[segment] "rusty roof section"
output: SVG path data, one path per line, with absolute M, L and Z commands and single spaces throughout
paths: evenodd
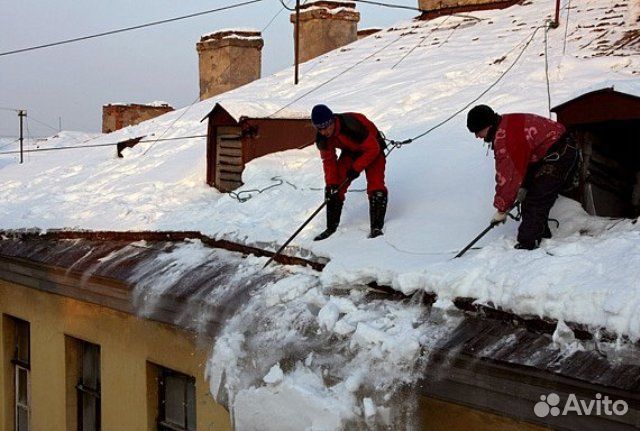
M 139 241 L 169 241 L 174 242 L 195 239 L 210 247 L 241 253 L 245 255 L 254 255 L 260 257 L 273 257 L 275 252 L 225 240 L 218 240 L 196 231 L 100 231 L 78 230 L 49 230 L 45 232 L 36 229 L 34 230 L 4 231 L 0 230 L 0 237 L 27 240 L 68 240 L 72 239 L 97 241 L 117 243 L 122 242 L 128 243 Z M 307 266 L 319 271 L 323 269 L 329 259 L 315 256 L 309 259 L 300 257 L 284 255 L 277 255 L 273 260 L 284 265 L 292 265 Z
M 240 306 L 245 303 L 250 292 L 282 277 L 287 273 L 277 266 L 268 271 L 246 271 L 245 254 L 220 248 L 198 247 L 204 251 L 197 256 L 200 260 L 185 263 L 180 261 L 180 248 L 194 243 L 186 233 L 154 233 L 157 235 L 145 235 L 146 239 L 131 241 L 137 236 L 130 233 L 120 233 L 119 238 L 104 239 L 105 232 L 86 233 L 84 238 L 73 238 L 69 232 L 52 240 L 52 234 L 38 236 L 33 233 L 15 234 L 0 241 L 0 279 L 25 286 L 86 301 L 211 335 Z

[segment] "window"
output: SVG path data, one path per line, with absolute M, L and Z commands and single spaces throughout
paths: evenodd
M 66 335 L 65 342 L 67 393 L 67 428 L 82 431 L 99 431 L 101 426 L 100 365 L 100 346 L 95 344 L 71 337 Z
M 164 368 L 160 368 L 159 377 L 159 408 L 158 429 L 161 431 L 196 431 L 195 381 L 196 378 Z
M 14 378 L 14 396 L 15 404 L 14 415 L 15 431 L 25 431 L 29 430 L 30 412 L 30 326 L 29 322 L 15 318 L 10 318 L 14 331 L 14 351 L 12 359 Z

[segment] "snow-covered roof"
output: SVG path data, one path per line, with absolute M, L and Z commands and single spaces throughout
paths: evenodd
M 563 105 L 568 102 L 590 93 L 608 89 L 640 98 L 640 86 L 626 80 L 614 79 L 602 82 L 590 84 L 570 95 L 564 100 L 560 101 L 556 107 Z
M 362 179 L 356 181 L 348 195 L 339 231 L 327 241 L 311 241 L 325 223 L 320 215 L 298 236 L 288 251 L 307 250 L 332 259 L 321 275 L 322 284 L 335 287 L 376 281 L 406 292 L 427 290 L 445 299 L 466 294 L 518 313 L 537 313 L 549 318 L 605 327 L 638 340 L 640 335 L 637 265 L 619 265 L 622 255 L 628 263 L 640 258 L 636 247 L 639 228 L 625 221 L 608 230 L 611 221 L 589 217 L 573 202 L 561 199 L 552 213 L 562 224 L 542 249 L 529 253 L 512 251 L 516 224 L 511 222 L 492 231 L 480 244 L 485 247 L 453 262 L 450 258 L 485 227 L 492 214 L 493 161 L 464 126 L 464 112 L 475 103 L 488 103 L 501 112 L 527 111 L 548 115 L 545 64 L 545 21 L 554 14 L 555 0 L 537 0 L 502 10 L 473 13 L 479 20 L 456 16 L 442 17 L 429 21 L 400 23 L 372 38 L 367 38 L 301 64 L 299 85 L 294 85 L 290 68 L 229 92 L 92 140 L 92 144 L 118 142 L 137 136 L 168 138 L 205 135 L 206 125 L 199 122 L 218 102 L 236 118 L 242 116 L 259 117 L 308 113 L 314 104 L 327 103 L 335 112 L 358 111 L 370 117 L 391 140 L 414 137 L 442 124 L 411 144 L 392 152 L 387 162 L 389 208 L 384 237 L 368 240 L 368 207 Z M 279 153 L 250 162 L 243 174 L 244 190 L 261 190 L 280 183 L 242 203 L 205 185 L 205 137 L 142 143 L 126 151 L 119 161 L 110 147 L 64 152 L 32 153 L 26 165 L 4 163 L 0 171 L 2 228 L 40 227 L 45 229 L 71 227 L 112 230 L 196 230 L 215 237 L 277 249 L 323 200 L 321 164 L 315 147 Z M 618 47 L 614 55 L 602 55 L 592 23 L 611 10 L 627 12 L 629 1 L 588 0 L 572 5 L 564 55 L 564 27 L 547 32 L 551 104 L 570 98 L 592 84 L 611 80 L 631 94 L 639 94 L 640 56 L 633 55 L 635 46 Z M 623 37 L 630 23 L 613 21 L 606 29 L 609 42 Z
M 282 279 L 265 281 L 239 312 L 229 316 L 207 368 L 213 395 L 224 387 L 235 397 L 229 403 L 237 421 L 260 420 L 255 429 L 279 429 L 278 413 L 284 404 L 305 412 L 306 426 L 330 430 L 357 417 L 390 419 L 387 394 L 415 380 L 416 359 L 458 323 L 449 313 L 456 298 L 465 298 L 522 316 L 534 315 L 557 323 L 553 341 L 570 346 L 562 354 L 584 348 L 573 343 L 564 321 L 580 324 L 597 335 L 600 328 L 636 342 L 640 337 L 640 223 L 588 216 L 576 202 L 561 197 L 551 213 L 561 224 L 538 251 L 514 251 L 516 223 L 509 222 L 493 230 L 460 260 L 451 258 L 486 226 L 493 214 L 494 160 L 465 127 L 464 112 L 475 103 L 488 103 L 500 112 L 525 111 L 548 115 L 547 75 L 552 106 L 584 93 L 591 86 L 615 81 L 616 90 L 639 95 L 640 58 L 636 45 L 615 45 L 635 23 L 616 18 L 599 23 L 599 18 L 629 14 L 631 0 L 588 0 L 572 3 L 565 47 L 564 18 L 559 28 L 548 30 L 545 47 L 545 23 L 553 14 L 556 0 L 534 0 L 503 10 L 472 13 L 476 19 L 454 16 L 401 24 L 300 65 L 300 85 L 293 85 L 293 70 L 284 70 L 237 89 L 104 136 L 68 137 L 68 145 L 115 143 L 145 135 L 145 142 L 124 151 L 119 160 L 112 146 L 30 153 L 24 165 L 18 165 L 15 154 L 0 158 L 0 229 L 17 229 L 26 227 L 134 231 L 196 231 L 217 238 L 275 251 L 323 202 L 323 177 L 319 155 L 314 147 L 277 153 L 250 162 L 244 171 L 242 192 L 253 197 L 243 203 L 206 185 L 206 124 L 200 122 L 218 102 L 235 118 L 287 116 L 308 112 L 316 103 L 327 103 L 335 112 L 354 111 L 365 113 L 391 140 L 425 136 L 389 154 L 386 175 L 390 201 L 384 236 L 368 240 L 368 206 L 363 178 L 356 181 L 348 194 L 339 230 L 328 240 L 314 243 L 313 238 L 326 225 L 322 214 L 314 219 L 285 252 L 321 256 L 331 259 L 321 273 L 301 268 L 269 268 L 288 273 Z M 139 287 L 146 293 L 162 292 L 181 278 L 206 273 L 202 268 L 228 263 L 193 241 L 164 253 L 140 270 Z M 356 287 L 372 282 L 390 286 L 406 294 L 426 292 L 438 297 L 434 306 L 445 315 L 428 331 L 435 313 L 426 317 L 420 304 L 369 301 Z M 260 279 L 264 257 L 232 260 L 238 287 Z M 103 270 L 127 257 L 127 248 L 105 258 Z M 263 406 L 264 415 L 243 414 Z M 256 355 L 245 354 L 249 344 L 258 349 Z M 327 356 L 327 339 L 337 343 Z M 375 395 L 361 397 L 362 387 Z M 247 331 L 247 327 L 271 329 L 267 331 Z M 320 355 L 307 354 L 317 346 Z

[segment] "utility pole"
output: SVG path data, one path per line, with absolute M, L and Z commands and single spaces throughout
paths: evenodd
M 299 70 L 299 24 L 300 4 L 300 0 L 296 0 L 296 4 L 295 31 L 295 71 L 294 84 L 297 85 L 299 80 L 298 78 Z
M 20 164 L 24 163 L 23 162 L 23 118 L 26 117 L 26 110 L 19 110 L 18 113 L 20 124 L 20 135 L 19 139 L 20 143 Z
M 62 130 L 62 121 L 60 115 L 59 117 L 59 132 L 63 131 Z

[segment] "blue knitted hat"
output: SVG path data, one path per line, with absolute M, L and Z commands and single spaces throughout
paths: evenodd
M 316 129 L 323 129 L 330 126 L 334 120 L 334 116 L 332 111 L 325 105 L 320 104 L 313 107 L 311 114 L 311 118 L 312 122 Z

